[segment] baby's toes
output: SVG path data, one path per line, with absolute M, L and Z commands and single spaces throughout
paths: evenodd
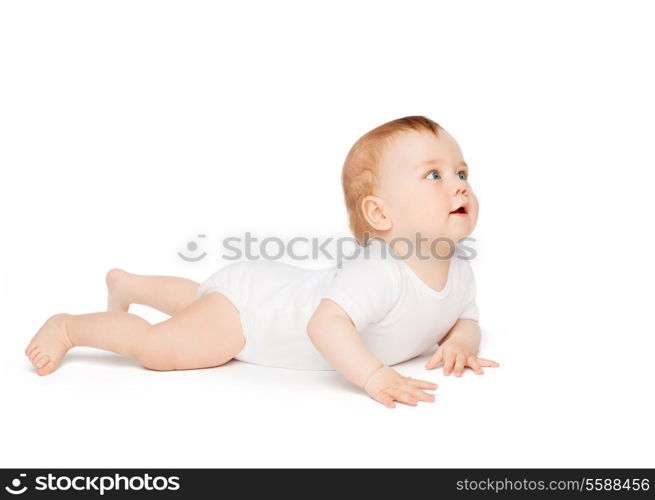
M 37 345 L 34 343 L 30 343 L 32 344 L 29 344 L 25 351 L 25 355 L 29 357 L 30 357 L 30 354 L 33 353 L 34 349 L 36 349 Z
M 55 370 L 56 366 L 55 367 L 56 363 L 53 360 L 48 357 L 48 361 L 43 366 L 39 367 L 37 367 L 37 371 L 38 375 L 42 376 L 47 375 L 51 373 Z
M 41 355 L 42 353 L 40 349 L 34 348 L 30 353 L 28 357 L 31 363 L 32 362 L 34 364 L 37 357 Z
M 40 347 L 33 350 L 32 350 L 29 356 L 29 360 L 34 364 L 38 357 L 44 354 L 41 348 Z
M 40 354 L 34 358 L 33 362 L 34 366 L 38 369 L 42 368 L 46 365 L 47 365 L 50 360 L 50 356 L 48 354 L 42 353 Z

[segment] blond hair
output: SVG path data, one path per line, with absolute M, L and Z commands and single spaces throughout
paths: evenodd
M 347 155 L 343 166 L 341 179 L 349 222 L 349 229 L 360 245 L 365 245 L 370 237 L 375 236 L 375 231 L 365 219 L 362 208 L 362 201 L 368 195 L 374 194 L 378 185 L 380 160 L 391 138 L 395 137 L 401 133 L 414 131 L 432 133 L 439 138 L 438 130 L 443 127 L 425 116 L 405 116 L 385 123 L 371 130 L 358 139 L 351 148 Z

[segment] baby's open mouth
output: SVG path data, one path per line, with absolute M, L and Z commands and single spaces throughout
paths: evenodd
M 452 214 L 466 214 L 468 213 L 467 208 L 466 206 L 462 206 L 457 209 L 449 213 Z

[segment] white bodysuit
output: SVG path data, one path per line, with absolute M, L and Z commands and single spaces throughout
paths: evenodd
M 450 263 L 446 286 L 440 291 L 436 291 L 421 280 L 403 259 L 394 255 L 388 243 L 373 237 L 354 260 L 343 259 L 341 268 L 335 266 L 322 269 L 309 269 L 278 261 L 267 260 L 239 261 L 221 268 L 200 285 L 196 298 L 211 292 L 218 292 L 226 296 L 239 310 L 246 344 L 235 359 L 256 364 L 294 369 L 327 370 L 334 369 L 313 345 L 306 332 L 307 323 L 323 297 L 340 305 L 350 317 L 368 349 L 386 365 L 390 366 L 420 355 L 444 337 L 459 317 L 478 320 L 479 314 L 475 298 L 475 281 L 470 263 L 464 250 L 458 245 Z

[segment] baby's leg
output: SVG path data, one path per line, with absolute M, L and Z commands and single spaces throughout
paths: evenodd
M 172 316 L 183 310 L 193 302 L 200 283 L 181 277 L 132 274 L 120 269 L 114 268 L 109 271 L 106 276 L 106 281 L 108 292 L 108 300 L 107 311 L 128 311 L 131 304 L 142 304 L 153 308 Z
M 206 368 L 222 365 L 238 354 L 245 344 L 239 313 L 232 303 L 221 294 L 212 292 L 207 294 L 165 321 L 152 325 L 139 316 L 123 311 L 100 312 L 76 315 L 58 314 L 49 318 L 33 338 L 25 353 L 37 369 L 38 375 L 47 375 L 56 369 L 66 352 L 74 346 L 89 346 L 114 352 L 138 360 L 144 367 L 155 370 L 172 370 Z

